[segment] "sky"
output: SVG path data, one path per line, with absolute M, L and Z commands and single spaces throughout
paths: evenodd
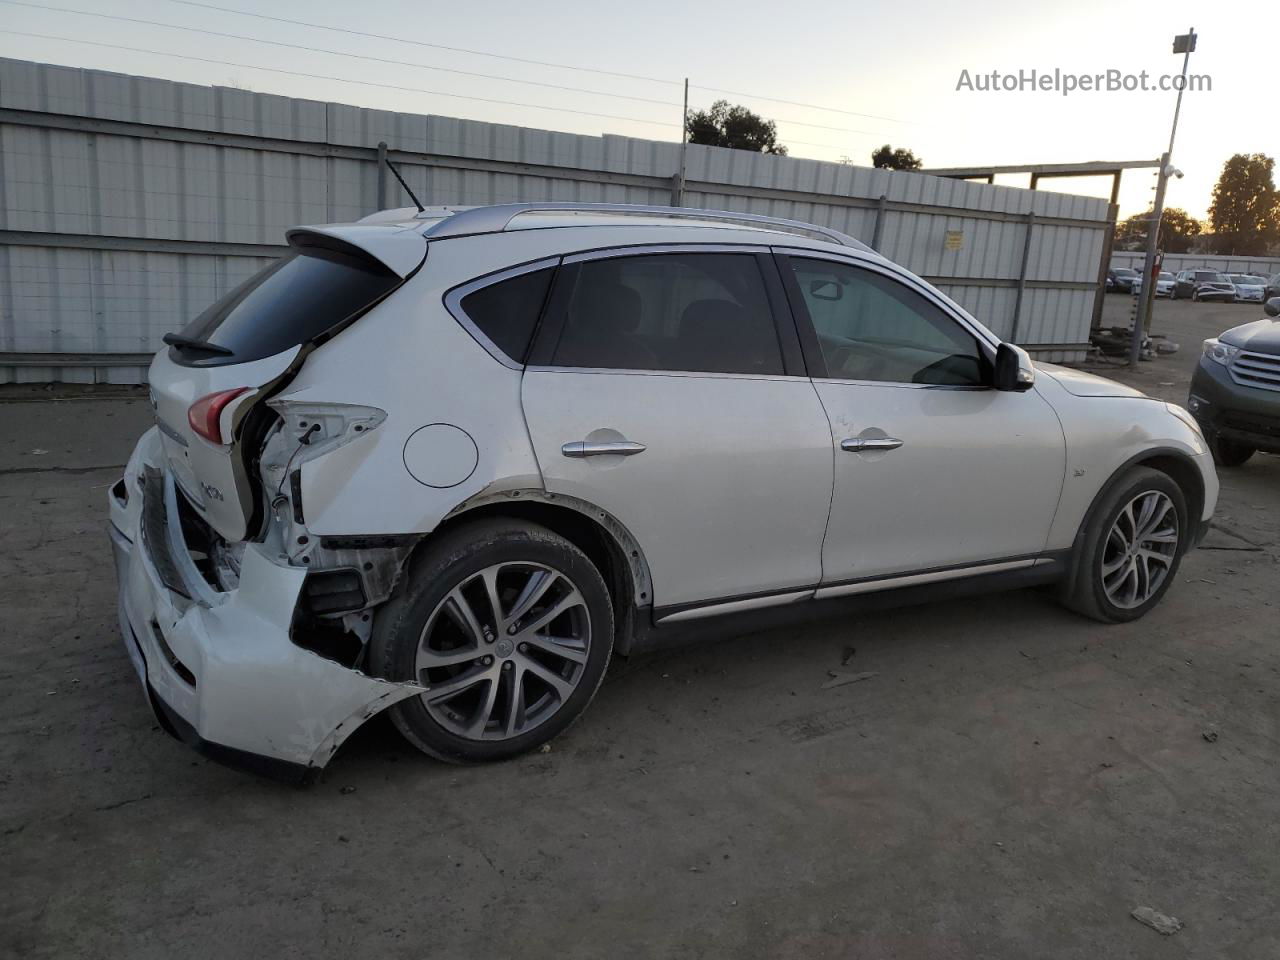
M 959 90 L 963 77 L 1036 70 L 1041 74 L 1149 73 L 1149 82 L 1181 72 L 1183 58 L 1171 52 L 1173 36 L 1194 27 L 1200 38 L 1188 72 L 1209 77 L 1211 89 L 1185 93 L 1172 162 L 1185 176 L 1170 182 L 1166 202 L 1203 219 L 1224 161 L 1234 153 L 1262 152 L 1280 159 L 1280 126 L 1275 119 L 1275 96 L 1280 87 L 1280 2 L 1236 2 L 1227 10 L 1198 0 L 1029 2 L 1023 0 L 886 2 L 882 0 L 732 0 L 616 2 L 379 0 L 356 4 L 347 0 L 114 0 L 0 0 L 0 56 L 107 70 L 416 113 L 427 113 L 594 135 L 605 133 L 679 141 L 684 79 L 689 78 L 691 110 L 725 97 L 774 120 L 792 156 L 870 165 L 870 152 L 883 143 L 910 148 L 929 168 L 1154 159 L 1167 147 L 1176 96 L 1172 91 Z M 1119 195 L 1121 217 L 1146 210 L 1154 193 L 1154 171 L 1127 171 Z M 1041 181 L 1041 188 L 1107 197 L 1110 178 Z M 246 12 L 338 28 L 334 30 L 266 20 Z M 1025 187 L 1027 178 L 1009 175 L 996 182 Z M 261 68 L 334 78 L 302 77 Z

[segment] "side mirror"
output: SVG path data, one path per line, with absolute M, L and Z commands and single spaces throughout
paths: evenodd
M 836 281 L 822 280 L 815 280 L 810 283 L 809 291 L 811 296 L 820 300 L 837 301 L 843 298 L 843 288 Z
M 1280 317 L 1280 297 L 1272 297 L 1265 302 L 1264 307 L 1264 313 L 1271 318 Z
M 1023 392 L 1031 388 L 1035 380 L 1035 370 L 1029 355 L 1024 349 L 1008 343 L 1001 343 L 997 350 L 994 375 L 994 386 L 997 390 L 1011 392 Z

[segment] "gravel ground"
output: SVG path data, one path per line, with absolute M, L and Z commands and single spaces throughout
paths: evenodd
M 373 721 L 345 746 L 317 787 L 293 790 L 211 764 L 157 730 L 117 635 L 104 497 L 149 413 L 137 391 L 11 390 L 0 396 L 0 508 L 5 521 L 0 592 L 7 627 L 0 679 L 0 852 L 8 893 L 0 904 L 0 955 L 30 957 L 469 956 L 1054 957 L 1279 957 L 1280 779 L 1276 699 L 1280 540 L 1280 458 L 1263 456 L 1224 474 L 1219 526 L 1186 562 L 1168 599 L 1141 623 L 1106 628 L 1071 615 L 1038 590 L 1007 593 L 729 638 L 616 664 L 588 716 L 545 753 L 482 769 L 444 766 L 413 753 L 384 721 Z M 1155 326 L 1183 344 L 1177 355 L 1108 374 L 1182 402 L 1202 338 L 1252 317 L 1257 308 L 1160 302 Z M 1168 937 L 1129 916 L 1139 906 L 1177 917 L 1185 927 Z M 874 678 L 824 691 L 828 671 L 842 667 Z M 1108 297 L 1107 316 L 1123 317 L 1128 298 Z

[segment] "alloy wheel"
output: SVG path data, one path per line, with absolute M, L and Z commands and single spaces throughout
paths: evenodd
M 1121 510 L 1108 534 L 1104 548 L 1100 573 L 1103 589 L 1109 601 L 1117 607 L 1127 609 L 1139 607 L 1153 596 L 1167 578 L 1177 554 L 1179 536 L 1177 508 L 1166 494 L 1157 490 L 1149 490 L 1136 496 Z
M 433 610 L 420 636 L 415 665 L 415 676 L 427 689 L 421 696 L 429 716 L 453 734 L 475 740 L 503 740 L 524 734 L 553 716 L 573 694 L 584 673 L 591 642 L 590 616 L 582 592 L 565 573 L 542 563 L 507 562 L 486 567 L 457 584 Z

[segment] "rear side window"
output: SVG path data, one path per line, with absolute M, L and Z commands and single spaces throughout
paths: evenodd
M 563 327 L 552 361 L 554 365 L 591 368 L 780 375 L 783 371 L 782 357 L 763 278 L 754 254 L 677 253 L 590 260 L 579 264 Z
M 179 362 L 189 365 L 210 366 L 240 363 L 269 357 L 322 335 L 394 289 L 401 278 L 372 259 L 329 249 L 311 247 L 290 251 L 211 306 L 181 331 L 181 337 L 230 350 L 230 354 L 173 346 L 170 354 Z
M 489 285 L 466 295 L 460 301 L 461 309 L 483 335 L 506 356 L 519 363 L 524 363 L 554 272 L 551 267 L 515 276 Z

